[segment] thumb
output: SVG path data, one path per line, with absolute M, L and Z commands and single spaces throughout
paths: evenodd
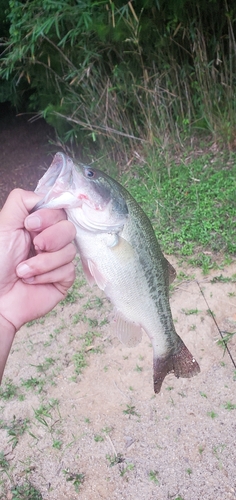
M 35 204 L 39 201 L 40 197 L 33 192 L 17 188 L 12 191 L 9 195 L 0 213 L 0 222 L 2 227 L 6 227 L 13 230 L 16 229 L 24 228 L 24 221 Z

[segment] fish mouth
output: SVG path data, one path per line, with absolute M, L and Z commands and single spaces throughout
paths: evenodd
M 50 166 L 43 176 L 39 181 L 35 191 L 41 198 L 30 212 L 32 213 L 40 209 L 64 209 L 69 219 L 76 225 L 93 232 L 117 232 L 123 227 L 127 214 L 121 216 L 117 218 L 113 213 L 113 205 L 112 198 L 108 189 L 102 185 L 94 183 L 86 177 L 85 172 L 88 167 L 81 164 L 74 164 L 73 160 L 64 154 L 59 152 L 54 157 Z
M 58 152 L 54 157 L 50 166 L 43 176 L 39 181 L 35 191 L 35 193 L 43 197 L 34 207 L 31 211 L 31 213 L 43 208 L 65 208 L 69 204 L 74 206 L 75 200 L 77 207 L 81 202 L 74 194 L 75 189 L 73 177 L 73 163 L 72 159 L 62 153 Z

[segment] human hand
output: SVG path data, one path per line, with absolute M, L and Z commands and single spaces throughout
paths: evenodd
M 50 210 L 44 209 L 29 215 L 30 211 L 40 199 L 35 193 L 17 189 L 11 192 L 0 214 L 0 257 L 1 261 L 0 276 L 0 315 L 13 325 L 16 331 L 26 322 L 39 317 L 50 311 L 65 296 L 75 277 L 75 271 L 72 261 L 75 256 L 76 250 L 72 241 L 75 236 L 75 229 L 72 223 L 66 220 L 66 216 L 64 210 Z

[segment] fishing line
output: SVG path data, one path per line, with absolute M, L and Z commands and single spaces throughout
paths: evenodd
M 233 358 L 226 342 L 223 335 L 222 336 L 222 332 L 219 327 L 213 313 L 203 292 L 203 291 L 200 286 L 198 281 L 196 281 L 202 295 L 208 308 L 209 313 L 210 313 L 213 320 L 221 337 L 225 347 L 226 352 L 227 351 L 230 358 L 235 369 L 236 369 L 236 363 Z

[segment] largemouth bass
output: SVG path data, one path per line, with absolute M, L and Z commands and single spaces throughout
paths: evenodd
M 44 197 L 35 207 L 34 211 L 41 208 L 64 208 L 68 218 L 76 226 L 76 243 L 85 275 L 90 284 L 96 283 L 105 293 L 115 308 L 113 327 L 118 338 L 129 347 L 135 345 L 142 339 L 142 332 L 146 332 L 151 341 L 153 349 L 153 376 L 155 394 L 160 391 L 163 380 L 168 373 L 173 372 L 176 377 L 191 377 L 199 373 L 200 367 L 175 330 L 169 302 L 169 284 L 175 279 L 175 271 L 162 253 L 150 221 L 142 209 L 125 188 L 102 171 L 76 163 L 62 153 L 57 153 L 51 165 L 39 182 L 35 192 Z

